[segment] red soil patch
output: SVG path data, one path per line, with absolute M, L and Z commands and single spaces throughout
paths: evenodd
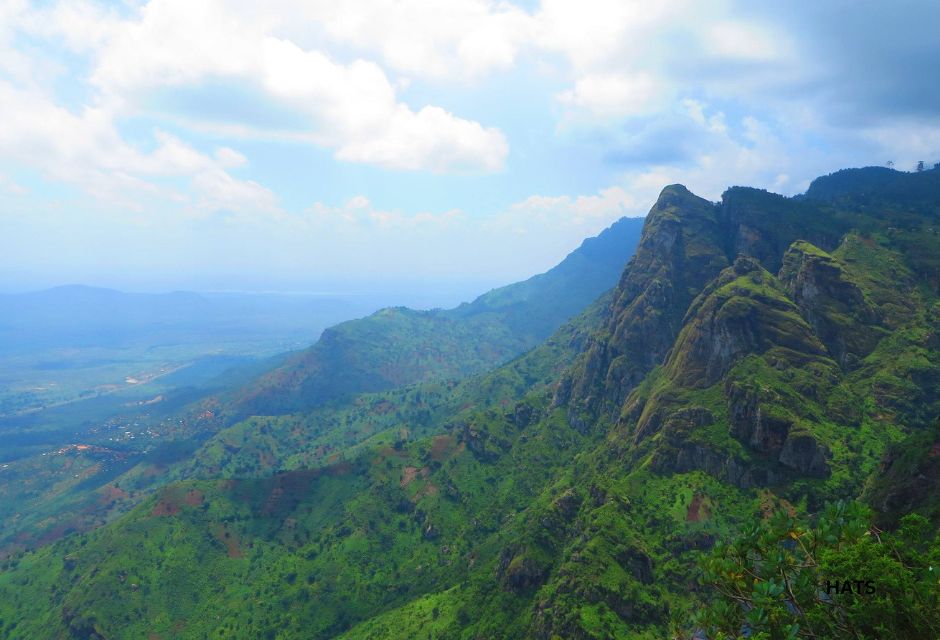
M 219 526 L 214 529 L 214 534 L 219 541 L 226 547 L 227 556 L 230 558 L 243 558 L 244 555 L 241 549 L 239 541 L 236 535 L 229 531 L 223 526 Z
M 447 435 L 441 435 L 433 438 L 430 453 L 432 460 L 440 462 L 444 460 L 446 456 L 453 447 L 454 445 L 454 436 L 449 434 Z
M 163 499 L 156 504 L 151 513 L 152 516 L 176 516 L 180 511 L 180 507 L 167 499 Z
M 425 487 L 418 491 L 412 499 L 412 502 L 417 502 L 421 499 L 427 496 L 431 496 L 439 494 L 439 488 L 434 484 L 429 482 Z
M 272 477 L 273 484 L 266 498 L 261 510 L 264 515 L 271 515 L 280 511 L 289 511 L 308 493 L 311 483 L 322 473 L 318 469 L 287 472 Z
M 98 502 L 102 505 L 108 504 L 115 501 L 125 499 L 129 497 L 128 493 L 118 487 L 111 485 L 106 486 L 104 491 L 101 495 Z
M 689 505 L 687 512 L 686 519 L 687 522 L 699 522 L 710 518 L 711 514 L 709 507 L 704 502 L 704 496 L 701 494 L 695 494 Z
M 200 491 L 196 489 L 190 489 L 186 494 L 184 498 L 184 503 L 190 506 L 197 506 L 202 504 L 204 498 L 204 494 Z
M 70 533 L 77 531 L 84 531 L 86 528 L 81 526 L 81 522 L 77 520 L 71 520 L 57 525 L 49 529 L 40 536 L 33 538 L 33 534 L 27 533 L 21 534 L 17 538 L 32 542 L 38 546 L 43 546 L 58 541 Z
M 403 470 L 402 477 L 400 484 L 401 488 L 405 488 L 419 476 L 423 478 L 428 476 L 429 472 L 428 467 L 419 468 L 410 466 L 406 466 Z

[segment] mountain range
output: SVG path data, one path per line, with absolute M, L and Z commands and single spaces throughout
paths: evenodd
M 164 463 L 146 462 L 99 489 L 131 502 L 104 525 L 8 556 L 0 566 L 0 632 L 10 638 L 625 638 L 706 637 L 711 631 L 698 612 L 723 612 L 735 635 L 763 637 L 837 637 L 811 630 L 856 624 L 856 637 L 918 637 L 940 633 L 940 585 L 928 572 L 929 558 L 940 558 L 940 491 L 940 171 L 844 170 L 815 180 L 804 195 L 789 198 L 753 188 L 731 187 L 716 204 L 679 185 L 666 186 L 644 221 L 636 252 L 622 237 L 602 251 L 604 264 L 621 262 L 620 280 L 590 289 L 570 285 L 569 274 L 583 273 L 580 257 L 533 281 L 498 290 L 454 311 L 421 313 L 392 309 L 327 331 L 319 343 L 248 385 L 211 400 L 228 419 L 185 455 Z M 800 585 L 759 576 L 739 600 L 709 591 L 700 566 L 709 553 L 739 547 L 784 515 L 780 556 L 805 543 L 838 545 L 841 536 L 804 538 L 795 520 L 814 517 L 839 501 L 856 501 L 875 521 L 848 556 L 840 546 L 821 561 L 844 572 L 819 578 L 877 581 L 878 597 L 859 605 L 852 593 L 826 596 L 831 620 L 803 613 Z M 926 592 L 927 604 L 912 603 L 914 587 L 890 580 L 878 541 L 885 531 L 909 531 L 916 513 L 925 562 L 904 560 Z M 746 580 L 719 563 L 723 579 Z M 604 235 L 581 250 L 601 250 Z

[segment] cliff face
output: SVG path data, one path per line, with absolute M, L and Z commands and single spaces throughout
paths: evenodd
M 855 193 L 847 175 L 816 189 L 828 197 L 791 199 L 753 189 L 730 188 L 718 204 L 707 203 L 679 185 L 665 188 L 649 215 L 641 242 L 616 291 L 605 328 L 597 334 L 578 365 L 560 382 L 555 401 L 566 408 L 574 426 L 585 430 L 604 423 L 615 426 L 618 450 L 638 464 L 646 455 L 659 472 L 703 471 L 738 486 L 773 485 L 803 477 L 826 479 L 836 466 L 860 463 L 859 453 L 873 437 L 883 443 L 897 423 L 926 424 L 930 418 L 907 398 L 918 397 L 936 406 L 938 394 L 936 353 L 925 330 L 936 266 L 921 255 L 935 241 L 934 204 L 916 215 L 897 202 L 890 208 L 871 207 L 887 177 L 879 173 L 875 186 Z M 909 228 L 903 235 L 895 229 L 899 210 Z M 910 176 L 910 180 L 936 185 L 935 177 Z M 909 249 L 914 233 L 920 233 L 916 252 Z M 846 481 L 860 487 L 860 477 Z
M 665 188 L 647 216 L 642 239 L 617 288 L 605 329 L 587 348 L 580 368 L 571 373 L 560 385 L 557 402 L 568 406 L 570 419 L 583 429 L 603 414 L 615 415 L 629 393 L 665 356 L 679 332 L 688 305 L 707 282 L 729 264 L 723 246 L 722 232 L 715 205 L 692 194 L 682 185 L 673 185 Z
M 879 330 L 879 318 L 873 306 L 866 300 L 860 287 L 849 279 L 841 262 L 834 257 L 809 243 L 800 241 L 793 244 L 784 256 L 781 278 L 800 312 L 835 360 L 845 369 L 855 368 L 859 361 L 871 352 L 884 332 Z
M 100 628 L 110 637 L 169 635 L 178 619 L 207 634 L 217 631 L 217 611 L 238 615 L 236 633 L 256 638 L 272 632 L 314 638 L 414 637 L 563 638 L 664 637 L 686 627 L 702 603 L 696 566 L 702 552 L 778 509 L 813 514 L 826 501 L 863 498 L 887 526 L 914 509 L 940 523 L 938 494 L 940 389 L 940 171 L 917 174 L 861 170 L 819 180 L 805 197 L 786 198 L 754 189 L 733 188 L 713 204 L 678 186 L 667 187 L 651 211 L 638 250 L 610 296 L 548 342 L 438 404 L 432 421 L 418 429 L 418 391 L 350 408 L 351 422 L 323 413 L 276 422 L 270 456 L 287 472 L 268 478 L 240 479 L 226 439 L 219 442 L 219 465 L 231 474 L 172 487 L 98 535 L 81 537 L 0 573 L 0 619 L 18 621 L 18 637 L 62 637 Z M 382 432 L 329 455 L 314 469 L 297 453 L 309 423 L 334 420 L 346 432 L 380 421 L 368 407 L 382 407 Z M 262 594 L 278 606 L 232 611 L 250 593 Z M 362 345 L 373 355 L 376 343 L 336 335 L 325 340 L 326 347 Z M 406 312 L 395 312 L 383 324 L 398 320 L 404 337 L 413 332 Z M 486 309 L 516 304 L 498 295 Z M 356 359 L 336 356 L 336 365 L 356 366 Z M 166 585 L 193 589 L 185 599 Z M 398 345 L 386 354 L 395 363 L 403 352 Z M 196 565 L 210 572 L 191 579 Z M 407 353 L 429 354 L 428 344 Z M 141 589 L 127 593 L 131 578 Z M 363 357 L 367 366 L 386 361 Z

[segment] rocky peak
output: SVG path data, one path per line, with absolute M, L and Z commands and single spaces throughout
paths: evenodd
M 614 297 L 604 332 L 588 346 L 583 362 L 560 384 L 557 402 L 568 404 L 570 417 L 576 425 L 589 423 L 599 412 L 614 416 L 629 393 L 649 371 L 663 361 L 679 330 L 688 305 L 705 284 L 729 264 L 724 252 L 716 205 L 694 195 L 681 185 L 670 185 L 663 190 L 647 217 L 642 238 L 635 255 L 626 268 Z
M 787 298 L 782 285 L 753 258 L 740 255 L 731 267 L 724 270 L 692 304 L 684 327 L 666 364 L 667 374 L 679 384 L 690 387 L 707 387 L 716 383 L 745 354 L 760 354 L 774 347 L 785 347 L 785 353 L 820 355 L 825 352 L 809 326 L 800 316 L 794 303 Z
M 810 324 L 833 358 L 844 368 L 853 368 L 859 360 L 872 351 L 880 334 L 868 327 L 878 322 L 877 313 L 866 300 L 862 291 L 848 276 L 842 263 L 830 254 L 808 242 L 798 241 L 792 244 L 784 256 L 780 277 L 792 299 L 796 302 L 803 317 Z

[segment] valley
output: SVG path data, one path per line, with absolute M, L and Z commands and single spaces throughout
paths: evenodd
M 5 516 L 6 556 L 0 566 L 0 630 L 11 638 L 219 637 L 402 638 L 598 638 L 727 637 L 747 625 L 775 637 L 833 637 L 849 624 L 864 638 L 890 633 L 940 634 L 940 588 L 928 571 L 940 557 L 937 447 L 940 443 L 940 171 L 844 170 L 815 180 L 805 194 L 789 198 L 758 189 L 730 187 L 715 204 L 678 185 L 665 186 L 633 242 L 609 231 L 601 235 L 620 256 L 614 270 L 554 269 L 523 289 L 516 284 L 452 311 L 426 313 L 394 308 L 330 329 L 315 346 L 245 376 L 239 385 L 206 386 L 147 429 L 169 436 L 162 446 L 135 450 L 138 440 L 82 441 L 9 464 L 21 481 L 2 485 L 8 493 L 46 464 L 48 477 L 31 496 L 29 531 L 48 533 L 24 538 L 21 513 Z M 838 593 L 820 601 L 815 580 L 867 575 L 881 568 L 877 602 Z M 565 260 L 612 264 L 595 239 Z M 136 430 L 166 402 L 134 406 Z M 93 435 L 115 439 L 127 421 Z

